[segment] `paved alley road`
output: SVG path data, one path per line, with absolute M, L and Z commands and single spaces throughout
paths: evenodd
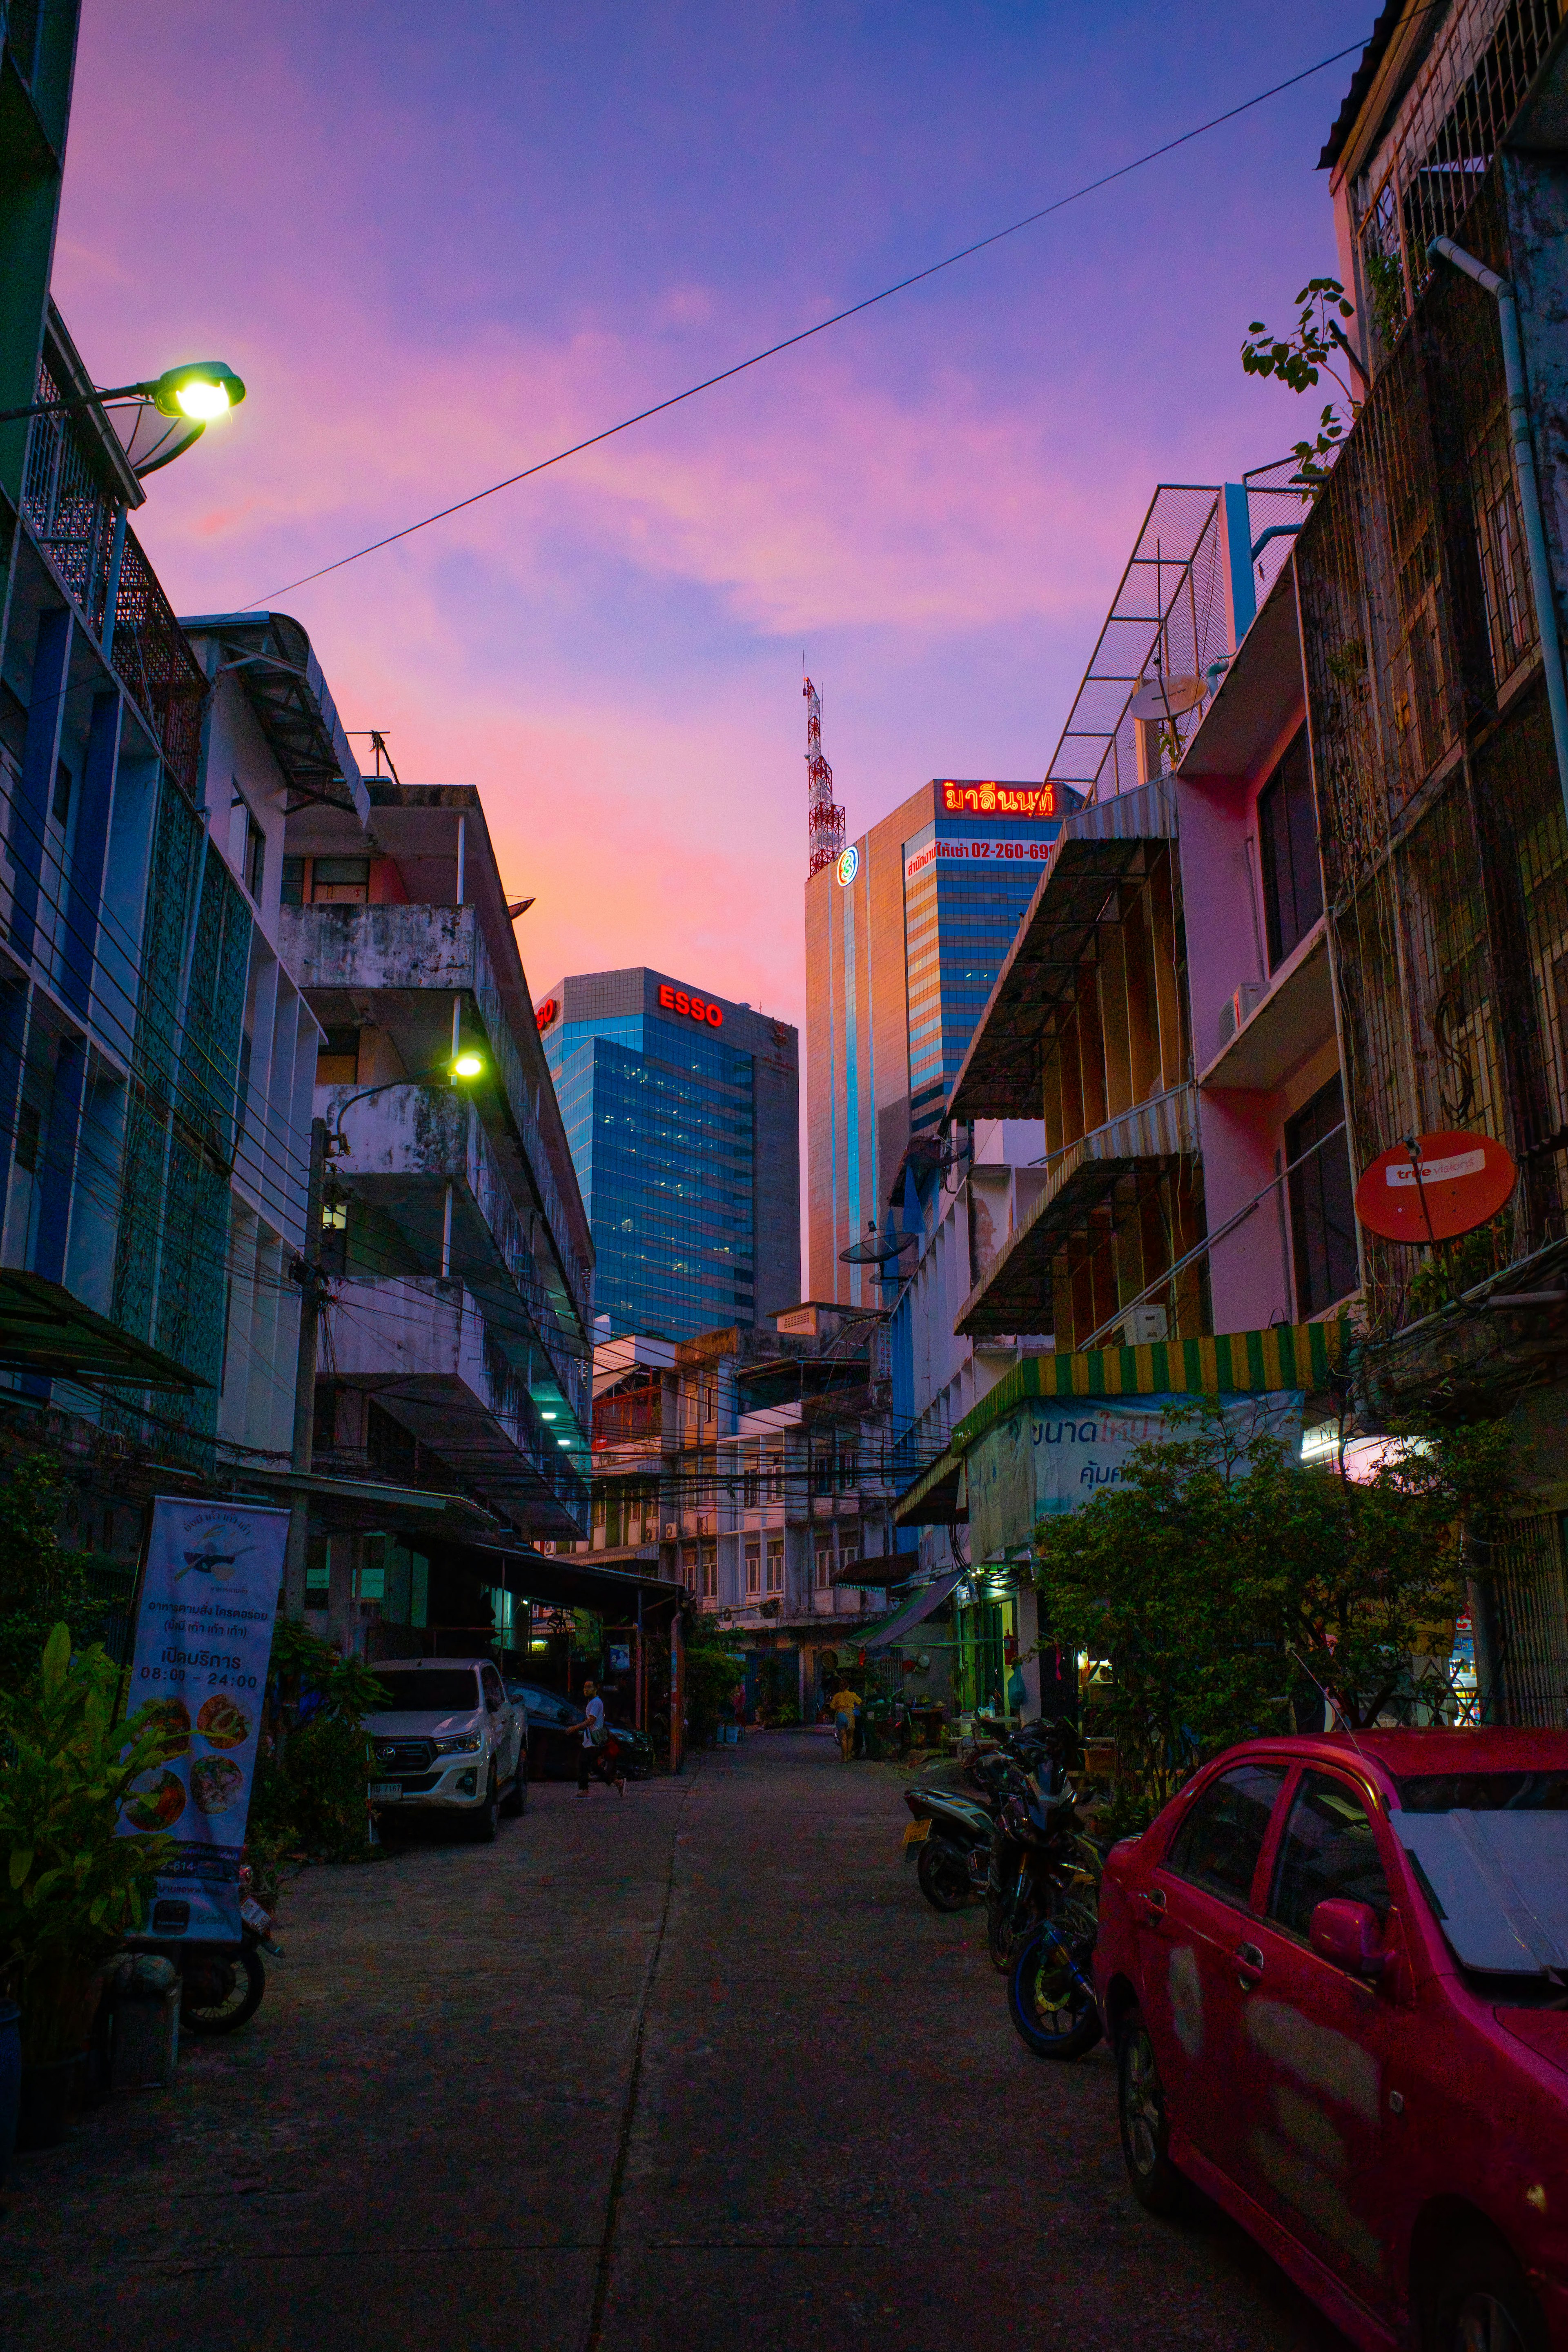
M 1216 2219 L 1180 2228 L 1143 2217 L 1125 2189 L 1106 2053 L 1063 2071 L 1028 2061 L 1012 2033 L 974 1915 L 937 1918 L 900 1862 L 900 1776 L 889 1766 L 843 1767 L 826 1736 L 768 1734 L 619 1798 L 547 1783 L 493 1848 L 425 1843 L 374 1867 L 311 1871 L 289 1895 L 263 2011 L 232 2042 L 185 2045 L 176 2090 L 122 2099 L 88 2118 L 62 2150 L 17 2159 L 0 2230 L 0 2340 L 12 2351 L 305 2352 L 784 2352 L 1059 2347 L 1077 2352 L 1332 2352 L 1341 2340 L 1243 2238 Z

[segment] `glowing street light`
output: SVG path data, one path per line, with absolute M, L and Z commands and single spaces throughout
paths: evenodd
M 451 1066 L 451 1075 L 455 1080 L 474 1078 L 482 1075 L 486 1066 L 483 1056 L 470 1050 L 458 1053 Z
M 247 388 L 241 378 L 222 361 L 185 362 L 165 371 L 158 377 L 115 387 L 98 387 L 0 413 L 0 425 L 41 416 L 60 416 L 95 403 L 105 408 L 134 404 L 144 414 L 149 408 L 170 422 L 142 457 L 135 454 L 137 426 L 130 431 L 126 455 L 138 479 L 163 467 L 195 445 L 210 424 L 244 402 Z

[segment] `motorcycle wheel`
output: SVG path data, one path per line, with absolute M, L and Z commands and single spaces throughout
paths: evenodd
M 1078 1924 L 1059 1916 L 1039 1923 L 1020 1946 L 1008 1978 L 1008 2009 L 1016 2030 L 1030 2054 L 1042 2059 L 1077 2061 L 1097 2043 L 1103 2033 L 1099 2013 L 1087 1982 L 1089 1954 L 1093 1937 L 1074 1931 Z
M 1037 1923 L 1032 1892 L 1021 1904 L 1013 1895 L 987 1890 L 987 1951 L 993 1965 L 1003 1975 L 1010 1971 L 1020 1945 Z
M 234 1958 L 204 1967 L 183 1983 L 180 2014 L 181 2029 L 200 2035 L 216 2035 L 233 2032 L 247 2022 L 260 2004 L 265 1990 L 265 1972 L 258 1951 L 247 1942 Z
M 920 1848 L 916 1873 L 922 1895 L 940 1913 L 954 1913 L 967 1906 L 973 1895 L 963 1854 L 950 1841 L 931 1836 Z

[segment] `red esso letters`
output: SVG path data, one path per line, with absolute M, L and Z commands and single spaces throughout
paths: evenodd
M 658 990 L 658 1003 L 662 1009 L 673 1010 L 679 1014 L 717 1028 L 722 1026 L 724 1015 L 721 1007 L 716 1003 L 667 983 L 661 983 Z
M 538 1030 L 542 1033 L 551 1027 L 556 1020 L 559 1009 L 556 999 L 549 998 L 536 1008 L 536 1020 Z

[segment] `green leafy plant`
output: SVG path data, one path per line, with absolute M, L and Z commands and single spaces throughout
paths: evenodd
M 1410 1280 L 1407 1309 L 1412 1318 L 1434 1313 L 1508 1263 L 1511 1248 L 1511 1213 L 1508 1213 L 1426 1255 Z
M 1340 320 L 1353 318 L 1354 309 L 1339 279 L 1315 277 L 1296 294 L 1297 320 L 1289 333 L 1278 336 L 1259 320 L 1251 321 L 1240 351 L 1245 373 L 1265 378 L 1273 377 L 1299 394 L 1317 386 L 1326 374 L 1339 389 L 1341 400 L 1323 406 L 1315 436 L 1295 443 L 1292 452 L 1298 462 L 1294 484 L 1314 494 L 1327 482 L 1332 458 L 1353 420 L 1359 404 L 1345 373 L 1350 358 Z
M 355 1657 L 346 1657 L 298 1622 L 280 1617 L 274 1632 L 268 1672 L 270 1708 L 257 1760 L 247 1832 L 247 1848 L 258 1899 L 268 1908 L 275 1905 L 283 1872 L 289 1862 L 363 1860 L 368 1853 L 366 1835 L 369 1743 L 362 1720 L 385 1695 L 373 1669 Z
M 20 1689 L 0 1693 L 0 1969 L 22 2002 L 24 2055 L 34 2063 L 73 2053 L 83 2043 L 91 1973 L 126 1935 L 141 1927 L 146 1896 L 171 1842 L 163 1833 L 119 1833 L 121 1805 L 133 1780 L 176 1751 L 180 1735 L 171 1732 L 156 1703 L 118 1721 L 120 1671 L 99 1646 L 72 1656 L 69 1628 L 63 1622 L 53 1627 L 36 1667 Z
M 1035 1546 L 1045 1638 L 1112 1663 L 1110 1682 L 1095 1685 L 1100 1722 L 1117 1742 L 1119 1774 L 1143 1799 L 1162 1804 L 1201 1762 L 1240 1739 L 1292 1726 L 1325 1693 L 1343 1720 L 1360 1728 L 1413 1696 L 1413 1656 L 1436 1645 L 1462 1602 L 1465 1532 L 1488 1536 L 1512 1495 L 1508 1426 L 1487 1423 L 1392 1443 L 1380 1466 L 1359 1482 L 1326 1466 L 1299 1465 L 1279 1439 L 1205 1409 L 1193 1414 L 1194 1435 L 1134 1448 L 1121 1483 L 1076 1513 L 1039 1523 Z
M 710 1636 L 693 1641 L 687 1646 L 684 1658 L 684 1681 L 688 1738 L 692 1746 L 701 1746 L 710 1739 L 729 1705 L 731 1694 L 743 1675 L 733 1655 Z
M 38 1656 L 55 1623 L 66 1622 L 75 1646 L 85 1647 L 102 1634 L 104 1611 L 89 1590 L 89 1569 L 93 1556 L 58 1543 L 57 1530 L 66 1498 L 67 1482 L 58 1457 L 41 1451 L 8 1462 L 0 1481 L 0 1690 L 19 1690 L 36 1670 Z

